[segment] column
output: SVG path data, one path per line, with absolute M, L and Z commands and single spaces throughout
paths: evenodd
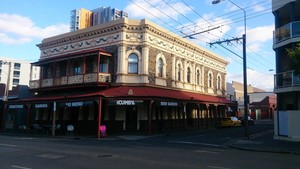
M 126 56 L 126 45 L 124 43 L 120 43 L 122 44 L 119 44 L 118 49 L 118 57 L 117 74 L 117 81 L 115 82 L 120 83 L 124 82 L 124 80 L 122 76 L 126 73 L 126 71 L 125 73 L 126 68 L 125 66 L 127 65 Z
M 140 72 L 144 75 L 143 76 L 142 82 L 145 83 L 149 83 L 148 76 L 149 72 L 148 74 L 149 66 L 149 45 L 144 44 L 142 48 L 142 72 Z

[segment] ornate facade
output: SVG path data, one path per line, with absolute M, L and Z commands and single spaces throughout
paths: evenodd
M 203 48 L 172 33 L 145 19 L 141 20 L 133 20 L 123 19 L 45 39 L 38 46 L 41 51 L 40 60 L 32 65 L 41 66 L 41 75 L 39 80 L 31 81 L 30 87 L 32 92 L 36 93 L 36 97 L 25 99 L 19 102 L 11 102 L 10 105 L 24 104 L 28 118 L 16 125 L 30 125 L 35 124 L 44 125 L 48 124 L 75 125 L 81 133 L 97 132 L 97 126 L 106 125 L 108 132 L 131 131 L 146 131 L 150 132 L 179 129 L 188 127 L 197 128 L 213 126 L 217 126 L 221 117 L 227 116 L 226 111 L 229 103 L 226 99 L 226 67 L 228 62 L 219 56 Z M 45 104 L 43 109 L 34 106 L 37 104 Z M 14 112 L 8 108 L 7 113 Z M 56 134 L 53 127 L 52 134 Z

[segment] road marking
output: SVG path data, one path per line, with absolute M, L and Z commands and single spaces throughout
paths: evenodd
M 217 147 L 221 147 L 222 145 L 215 144 L 203 143 L 192 142 L 186 141 L 169 141 L 167 142 L 175 143 L 186 144 L 201 145 L 210 146 Z
M 56 154 L 40 154 L 42 155 L 37 155 L 37 157 L 45 158 L 50 159 L 57 159 L 65 157 L 64 156 Z
M 0 144 L 0 146 L 9 147 L 17 147 L 17 145 L 7 144 Z
M 20 166 L 14 165 L 10 166 L 13 168 L 24 169 L 31 169 L 31 168 Z
M 209 151 L 201 150 L 195 150 L 195 152 L 206 153 L 216 154 L 220 154 L 220 152 Z
M 229 168 L 221 167 L 215 166 L 208 166 L 209 168 L 220 169 L 231 169 Z

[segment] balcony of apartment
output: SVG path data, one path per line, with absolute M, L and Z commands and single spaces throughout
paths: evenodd
M 107 86 L 111 81 L 111 74 L 109 70 L 111 61 L 111 56 L 102 56 L 95 54 L 97 55 L 84 55 L 81 57 L 70 58 L 66 60 L 55 60 L 48 62 L 42 63 L 44 62 L 38 63 L 41 68 L 41 78 L 37 80 L 32 80 L 29 85 L 31 90 L 32 89 L 59 88 L 61 87 L 76 86 L 93 85 L 100 86 L 98 85 Z
M 283 46 L 287 44 L 295 42 L 299 42 L 300 40 L 300 21 L 295 21 L 297 22 L 292 22 L 281 27 L 276 29 L 277 30 L 273 31 L 273 48 L 275 49 L 279 47 Z
M 300 91 L 300 75 L 296 74 L 294 70 L 289 71 L 283 72 L 274 75 L 274 92 L 277 93 L 289 92 L 296 91 Z

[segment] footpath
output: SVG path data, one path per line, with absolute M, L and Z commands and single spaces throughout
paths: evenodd
M 243 138 L 235 139 L 231 141 L 227 144 L 229 147 L 243 150 L 252 151 L 267 152 L 274 153 L 278 153 L 293 154 L 300 155 L 300 142 L 296 142 L 280 140 L 276 140 L 273 138 L 274 134 L 274 130 L 269 130 L 256 134 L 252 135 L 251 134 L 249 138 Z

